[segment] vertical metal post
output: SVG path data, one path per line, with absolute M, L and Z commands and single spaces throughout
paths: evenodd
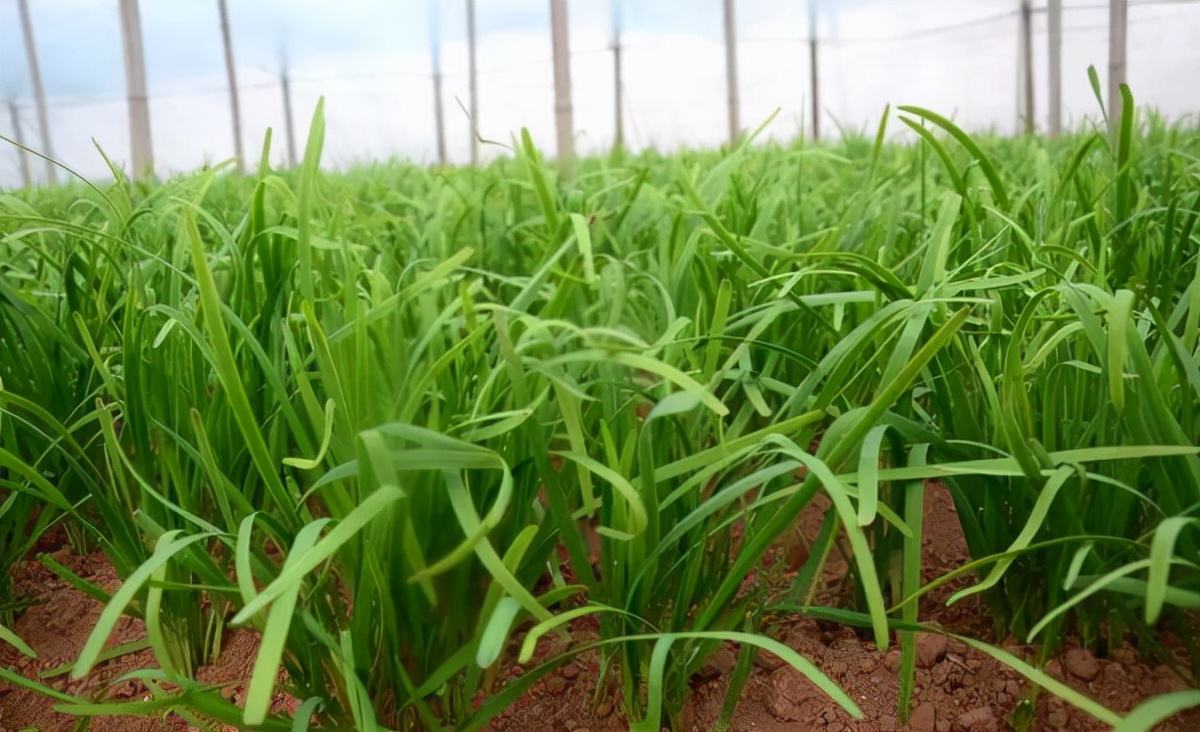
M 285 58 L 281 66 L 280 82 L 281 86 L 285 120 L 285 126 L 288 160 L 289 167 L 294 168 L 297 164 L 293 117 L 290 88 L 290 82 L 288 66 Z
M 736 21 L 735 17 L 734 0 L 723 0 L 724 28 L 724 39 L 726 62 L 727 99 L 728 115 L 729 139 L 731 144 L 736 142 L 740 131 L 737 55 Z
M 810 61 L 810 87 L 812 136 L 814 140 L 820 140 L 820 109 L 817 23 L 818 16 L 817 0 L 809 0 L 809 39 Z
M 54 153 L 49 128 L 45 95 L 27 0 L 18 0 L 19 13 L 32 89 L 34 94 L 38 124 L 42 145 L 42 154 L 49 158 L 54 158 Z M 47 181 L 53 185 L 57 179 L 56 167 L 51 161 L 45 160 Z
M 1049 134 L 1054 137 L 1062 132 L 1062 88 L 1061 65 L 1062 39 L 1062 0 L 1048 0 L 1047 10 L 1048 30 L 1048 74 Z
M 614 148 L 624 148 L 625 140 L 623 114 L 623 90 L 622 67 L 621 26 L 620 0 L 612 0 L 612 44 L 614 79 L 614 111 L 615 119 Z
M 20 114 L 15 100 L 10 98 L 7 103 L 9 111 L 14 140 L 20 145 L 24 146 L 25 142 L 21 126 Z M 28 154 L 23 147 L 18 147 L 17 150 L 23 186 L 28 189 L 32 184 L 29 163 Z
M 479 156 L 478 90 L 477 75 L 476 25 L 475 0 L 466 0 L 468 48 L 469 105 L 470 145 L 470 159 L 472 165 L 477 165 Z
M 553 57 L 556 133 L 556 152 L 559 166 L 564 176 L 571 176 L 574 160 L 574 139 L 568 19 L 566 0 L 550 0 L 550 11 Z
M 131 141 L 132 175 L 136 178 L 152 175 L 154 165 L 143 47 L 138 4 L 138 0 L 120 0 L 120 9 Z
M 445 165 L 447 161 L 444 121 L 442 86 L 442 73 L 440 51 L 440 25 L 438 13 L 438 4 L 435 0 L 431 0 L 428 5 L 430 16 L 430 45 L 433 91 L 434 113 L 437 152 L 439 164 Z
M 1030 0 L 1022 0 L 1020 24 L 1021 48 L 1022 89 L 1023 93 L 1022 116 L 1023 128 L 1026 134 L 1033 134 L 1035 127 L 1034 90 L 1032 59 L 1032 33 L 1031 20 L 1032 10 Z
M 244 155 L 242 142 L 240 108 L 239 96 L 226 0 L 218 0 L 218 4 L 226 70 L 231 109 L 233 139 L 237 170 L 240 172 L 244 171 Z
M 1108 113 L 1110 128 L 1115 131 L 1120 128 L 1122 109 L 1122 100 L 1119 87 L 1126 82 L 1126 48 L 1127 0 L 1110 0 L 1108 78 Z

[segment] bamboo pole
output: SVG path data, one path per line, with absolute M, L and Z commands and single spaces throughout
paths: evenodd
M 297 165 L 295 137 L 291 96 L 289 71 L 286 59 L 284 59 L 281 66 L 280 80 L 285 121 L 285 127 L 288 161 L 289 167 L 293 168 Z
M 32 29 L 32 23 L 27 0 L 18 0 L 18 6 L 30 79 L 35 101 L 38 126 L 42 145 L 42 154 L 49 158 L 55 157 L 50 132 L 45 94 L 35 42 Z M 48 158 L 45 162 L 47 181 L 51 184 L 57 183 L 56 167 Z
M 436 142 L 438 161 L 440 165 L 445 165 L 447 161 L 442 88 L 443 82 L 440 48 L 440 26 L 438 12 L 438 6 L 436 0 L 431 0 L 428 5 L 430 17 L 430 45 Z
M 738 71 L 737 66 L 737 45 L 734 0 L 723 0 L 724 37 L 726 68 L 728 126 L 729 140 L 731 144 L 735 143 L 740 132 L 739 109 Z
M 1048 33 L 1048 76 L 1049 134 L 1054 137 L 1061 133 L 1062 125 L 1062 86 L 1061 63 L 1062 41 L 1062 0 L 1048 0 L 1047 11 Z
M 1115 131 L 1120 128 L 1122 109 L 1122 99 L 1119 86 L 1126 83 L 1127 0 L 1110 0 L 1108 75 L 1108 113 L 1110 128 Z
M 1031 20 L 1032 10 L 1030 0 L 1022 0 L 1020 24 L 1021 49 L 1022 89 L 1023 93 L 1022 116 L 1023 128 L 1026 134 L 1031 134 L 1035 131 L 1034 87 L 1032 61 L 1032 25 Z
M 466 0 L 468 47 L 469 105 L 470 145 L 470 159 L 472 165 L 477 165 L 479 157 L 478 88 L 477 75 L 476 23 L 475 0 Z
M 218 4 L 226 70 L 231 110 L 233 140 L 237 168 L 239 172 L 244 172 L 244 154 L 242 140 L 240 108 L 239 96 L 226 0 L 218 0 Z
M 131 143 L 132 173 L 135 179 L 152 175 L 154 165 L 143 48 L 138 5 L 138 0 L 119 0 L 123 44 Z
M 28 189 L 32 184 L 28 154 L 24 148 L 25 144 L 18 107 L 15 101 L 10 98 L 7 102 L 13 133 L 13 138 L 21 147 L 17 148 L 18 157 L 23 186 Z
M 625 140 L 623 108 L 623 94 L 621 28 L 620 0 L 612 0 L 613 17 L 612 22 L 612 43 L 614 82 L 614 113 L 615 117 L 614 148 L 624 148 Z
M 810 69 L 811 124 L 812 128 L 812 136 L 814 140 L 820 140 L 820 110 L 818 52 L 817 22 L 818 16 L 817 0 L 809 0 L 809 35 Z
M 564 176 L 570 176 L 573 170 L 574 156 L 574 139 L 568 20 L 566 0 L 550 0 L 550 11 L 553 55 L 556 132 L 556 154 L 560 170 Z

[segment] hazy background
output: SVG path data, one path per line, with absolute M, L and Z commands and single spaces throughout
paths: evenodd
M 274 160 L 285 160 L 280 70 L 284 53 L 290 68 L 298 148 L 318 96 L 326 96 L 327 130 L 325 161 L 330 167 L 395 156 L 431 163 L 436 156 L 430 53 L 431 30 L 440 37 L 448 150 L 452 162 L 468 160 L 468 122 L 456 99 L 468 104 L 464 0 L 228 0 L 241 96 L 245 155 L 256 160 L 265 127 L 275 127 Z M 1018 130 L 1018 0 L 818 0 L 822 133 L 873 128 L 885 103 L 915 103 L 940 110 L 970 129 Z M 622 0 L 626 141 L 632 148 L 720 144 L 727 137 L 721 0 Z M 125 161 L 129 148 L 117 0 L 29 0 L 46 93 L 56 157 L 87 175 L 101 177 L 107 172 L 91 141 L 94 137 L 111 157 Z M 140 0 L 157 172 L 186 170 L 232 157 L 233 143 L 216 0 Z M 553 153 L 553 100 L 548 0 L 477 0 L 479 123 L 483 137 L 507 142 L 511 132 L 527 126 L 540 144 Z M 769 134 L 790 139 L 808 122 L 808 9 L 805 0 L 737 0 L 742 125 L 752 128 L 780 107 Z M 1193 0 L 1129 0 L 1128 79 L 1138 101 L 1175 118 L 1200 111 L 1200 3 Z M 612 0 L 569 1 L 575 127 L 580 152 L 607 149 L 613 137 Z M 1107 0 L 1065 0 L 1063 51 L 1064 121 L 1068 126 L 1098 111 L 1084 72 L 1091 63 L 1104 75 L 1107 53 Z M 0 0 L 0 97 L 18 102 L 25 142 L 40 148 L 15 0 Z M 1040 129 L 1046 126 L 1046 23 L 1043 1 L 1034 3 L 1035 111 Z M 0 187 L 20 184 L 18 158 L 12 146 L 0 143 Z M 7 110 L 0 110 L 0 134 L 13 136 Z M 501 151 L 484 146 L 484 157 Z M 34 178 L 45 174 L 35 161 Z

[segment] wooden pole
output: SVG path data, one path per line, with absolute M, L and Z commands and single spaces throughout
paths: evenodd
M 281 66 L 280 81 L 284 111 L 288 161 L 289 167 L 294 168 L 297 164 L 293 117 L 290 88 L 290 79 L 286 58 Z
M 735 17 L 734 0 L 723 0 L 724 28 L 724 39 L 726 62 L 727 99 L 728 115 L 729 140 L 731 144 L 736 142 L 740 130 L 737 55 L 736 21 Z
M 13 132 L 13 138 L 19 145 L 24 146 L 25 142 L 21 126 L 20 114 L 15 100 L 10 98 L 7 103 Z M 17 150 L 23 186 L 28 189 L 32 184 L 28 155 L 23 147 L 18 147 Z
M 1062 0 L 1048 0 L 1047 10 L 1048 30 L 1048 74 L 1049 132 L 1050 136 L 1056 136 L 1061 133 L 1062 125 L 1062 88 L 1061 65 L 1062 39 Z
M 1032 46 L 1031 4 L 1029 0 L 1022 0 L 1021 7 L 1020 32 L 1021 38 L 1021 64 L 1023 80 L 1022 87 L 1023 94 L 1022 115 L 1023 128 L 1026 134 L 1033 134 L 1035 127 L 1034 92 Z
M 613 17 L 612 44 L 614 79 L 614 111 L 615 119 L 614 148 L 624 148 L 625 140 L 623 114 L 623 92 L 621 30 L 620 0 L 612 0 Z
M 444 121 L 442 86 L 443 81 L 440 54 L 440 26 L 438 12 L 438 5 L 436 0 L 431 0 L 428 6 L 430 15 L 430 44 L 436 141 L 438 160 L 439 164 L 445 165 L 447 161 Z
M 1127 0 L 1110 0 L 1108 79 L 1108 115 L 1111 130 L 1115 131 L 1120 128 L 1122 109 L 1122 100 L 1119 87 L 1126 82 L 1126 46 Z
M 136 180 L 152 174 L 154 165 L 143 48 L 138 4 L 138 0 L 119 0 L 123 44 L 131 143 L 132 175 Z
M 559 166 L 563 175 L 568 177 L 572 174 L 574 159 L 574 139 L 568 20 L 566 0 L 550 0 L 550 7 L 554 79 L 556 134 L 556 152 Z
M 244 171 L 244 155 L 242 141 L 240 109 L 239 96 L 226 0 L 218 0 L 218 5 L 230 101 L 234 147 L 237 169 L 240 173 Z
M 809 0 L 809 35 L 810 69 L 811 120 L 812 130 L 812 136 L 814 140 L 820 140 L 820 109 L 817 23 L 818 16 L 817 0 Z
M 42 144 L 42 153 L 48 158 L 55 157 L 49 128 L 46 101 L 35 42 L 32 29 L 32 23 L 27 0 L 18 0 L 19 13 L 32 89 L 34 94 L 39 132 Z M 47 180 L 51 185 L 57 182 L 57 167 L 49 160 L 45 161 Z
M 478 91 L 476 45 L 476 25 L 475 0 L 466 0 L 467 28 L 468 41 L 469 111 L 470 139 L 470 159 L 472 165 L 478 165 L 479 155 Z

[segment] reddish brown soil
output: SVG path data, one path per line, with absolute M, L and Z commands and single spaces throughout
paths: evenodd
M 39 674 L 75 661 L 101 612 L 102 604 L 65 584 L 34 559 L 15 566 L 13 576 L 15 593 L 34 602 L 19 617 L 12 629 L 38 653 L 38 659 L 27 658 L 5 644 L 0 644 L 0 665 L 66 693 L 110 701 L 132 701 L 149 698 L 147 689 L 138 681 L 113 681 L 129 671 L 157 666 L 152 651 L 148 648 L 102 662 L 85 678 L 75 682 L 66 672 L 39 680 Z M 55 701 L 35 692 L 0 683 L 0 732 L 34 729 L 44 732 L 66 732 L 73 729 L 79 718 L 54 712 Z M 257 636 L 249 631 L 239 630 L 226 633 L 219 661 L 198 670 L 199 680 L 218 686 L 226 697 L 238 702 L 248 680 L 257 648 Z M 82 577 L 111 592 L 121 584 L 112 567 L 100 553 L 78 557 L 64 547 L 53 553 L 56 559 Z M 87 728 L 93 732 L 172 732 L 190 729 L 182 719 L 173 715 L 160 718 L 96 717 Z M 142 621 L 126 617 L 119 620 L 107 648 L 147 638 Z M 280 694 L 276 711 L 290 701 Z
M 904 729 L 897 720 L 899 649 L 880 652 L 873 643 L 851 629 L 800 617 L 783 618 L 768 632 L 814 662 L 847 692 L 864 711 L 864 720 L 854 720 L 808 682 L 805 677 L 773 656 L 760 654 L 736 710 L 731 728 L 737 732 L 881 732 Z M 921 732 L 988 732 L 1009 729 L 1008 717 L 1031 689 L 1023 677 L 957 641 L 932 634 L 919 638 L 914 711 L 909 728 Z M 611 693 L 599 695 L 599 704 L 593 703 L 599 670 L 593 657 L 539 681 L 511 708 L 494 721 L 492 728 L 500 732 L 521 732 L 534 729 L 550 732 L 618 732 L 629 727 Z M 1115 659 L 1097 659 L 1085 650 L 1071 649 L 1048 663 L 1047 672 L 1112 709 L 1125 711 L 1150 696 L 1187 687 L 1167 666 L 1150 664 L 1127 646 L 1114 653 Z M 968 553 L 950 495 L 945 489 L 932 484 L 926 494 L 923 555 L 926 582 L 967 561 Z M 977 595 L 947 608 L 944 600 L 972 580 L 965 577 L 934 590 L 921 601 L 921 620 L 974 637 L 988 638 L 993 630 Z M 685 709 L 686 729 L 698 732 L 712 729 L 719 716 L 736 653 L 732 647 L 717 652 L 702 677 L 694 680 L 692 696 Z M 1046 693 L 1037 697 L 1034 730 L 1104 731 L 1108 726 Z M 816 536 L 827 502 L 814 502 L 798 521 L 797 535 L 781 545 L 777 556 L 791 568 L 803 561 L 805 541 Z M 828 564 L 816 596 L 821 603 L 832 604 L 842 600 L 845 563 L 835 552 Z M 1160 731 L 1182 732 L 1200 729 L 1200 711 L 1194 711 L 1160 725 Z M 1004 648 L 1032 662 L 1035 648 L 1007 642 Z
M 116 678 L 129 671 L 156 666 L 152 652 L 148 648 L 98 664 L 95 670 L 81 681 L 72 680 L 67 672 L 39 680 L 39 673 L 73 662 L 82 648 L 102 609 L 101 604 L 65 584 L 34 559 L 15 566 L 13 573 L 14 592 L 35 602 L 20 615 L 12 629 L 38 653 L 38 659 L 26 658 L 7 646 L 0 647 L 0 664 L 61 691 L 87 696 L 99 693 L 114 701 L 132 701 L 145 698 L 147 691 L 139 682 L 126 681 L 109 686 Z M 32 729 L 53 732 L 71 730 L 77 718 L 53 712 L 55 701 L 34 692 L 0 684 L 0 731 Z M 100 554 L 77 556 L 64 547 L 54 553 L 54 557 L 79 575 L 111 592 L 121 583 L 112 568 Z M 188 729 L 182 720 L 96 718 L 89 729 L 99 732 L 179 730 Z M 108 647 L 146 638 L 145 629 L 140 621 L 125 617 L 118 622 Z
M 900 729 L 895 714 L 898 692 L 899 650 L 878 651 L 870 640 L 850 629 L 799 617 L 784 617 L 769 629 L 770 634 L 814 661 L 862 707 L 866 719 L 854 721 L 798 673 L 770 655 L 760 654 L 735 713 L 732 729 L 747 732 L 860 731 L 883 732 Z M 923 732 L 980 732 L 1005 730 L 1015 706 L 1031 692 L 1023 677 L 956 641 L 931 634 L 920 638 L 912 730 Z M 542 679 L 490 725 L 496 732 L 617 732 L 628 729 L 613 669 L 605 689 L 599 689 L 599 658 L 590 653 Z M 69 587 L 31 559 L 14 570 L 15 592 L 37 601 L 20 615 L 13 629 L 39 652 L 38 660 L 26 659 L 8 648 L 0 648 L 0 664 L 30 677 L 75 659 L 99 613 L 101 605 Z M 1111 659 L 1098 659 L 1074 647 L 1048 663 L 1047 672 L 1112 709 L 1127 710 L 1149 696 L 1183 688 L 1187 685 L 1165 666 L 1148 663 L 1127 646 L 1116 651 Z M 924 555 L 927 581 L 962 563 L 968 555 L 949 494 L 934 486 L 927 492 Z M 68 693 L 127 700 L 144 697 L 145 689 L 135 682 L 109 683 L 124 672 L 155 665 L 149 649 L 101 663 L 84 681 L 71 681 L 65 673 L 42 681 Z M 71 730 L 76 719 L 53 712 L 53 702 L 32 692 L 0 684 L 0 732 L 32 728 L 48 731 Z M 693 683 L 693 693 L 685 711 L 685 729 L 711 730 L 720 710 L 736 649 L 722 648 Z M 252 632 L 242 631 L 227 635 L 219 662 L 198 672 L 202 681 L 221 685 L 226 697 L 239 702 L 258 645 Z M 921 619 L 976 637 L 988 637 L 992 630 L 984 609 L 975 597 L 947 608 L 943 601 L 969 579 L 943 586 L 922 600 Z M 1035 730 L 1104 730 L 1106 725 L 1044 693 L 1037 697 Z M 815 535 L 826 505 L 817 503 L 802 516 L 795 538 L 781 544 L 777 559 L 790 569 L 803 559 L 805 541 Z M 81 575 L 111 590 L 119 583 L 112 569 L 99 555 L 80 557 L 60 549 L 55 556 Z M 134 732 L 188 729 L 181 719 L 96 719 L 89 729 L 101 731 L 129 730 Z M 825 604 L 843 600 L 845 562 L 835 554 L 822 578 L 817 597 Z M 123 619 L 109 645 L 144 638 L 144 628 L 137 620 Z M 1177 732 L 1200 729 L 1200 712 L 1190 712 L 1163 724 L 1158 729 Z M 595 639 L 595 629 L 585 621 L 571 626 L 575 643 Z M 565 641 L 547 636 L 538 656 L 553 657 Z M 1006 649 L 1032 661 L 1034 649 L 1008 642 Z M 503 675 L 508 679 L 521 672 L 514 666 Z

